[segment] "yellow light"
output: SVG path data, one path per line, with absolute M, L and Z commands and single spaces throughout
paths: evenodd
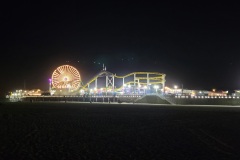
M 52 75 L 52 88 L 65 88 L 65 89 L 69 88 L 67 84 L 67 83 L 70 84 L 72 90 L 77 90 L 80 86 L 81 78 L 79 73 L 77 69 L 72 66 L 68 65 L 63 65 L 54 70 L 54 71 Z

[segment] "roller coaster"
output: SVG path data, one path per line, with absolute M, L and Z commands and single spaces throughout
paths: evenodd
M 88 82 L 84 84 L 81 80 L 78 79 L 79 84 L 80 83 L 78 88 L 74 88 L 74 90 L 68 90 L 73 94 L 79 94 L 77 93 L 83 94 L 87 93 L 92 94 L 96 94 L 101 92 L 108 93 L 112 93 L 131 94 L 145 94 L 151 90 L 155 91 L 156 92 L 164 92 L 165 84 L 165 79 L 166 75 L 162 73 L 156 72 L 133 72 L 123 76 L 119 76 L 108 71 L 103 66 L 103 69 L 97 74 L 91 78 Z M 65 81 L 71 76 L 60 76 L 65 78 L 63 79 L 65 86 L 72 86 Z M 101 83 L 101 88 L 97 87 L 99 86 L 98 81 L 100 79 L 104 79 L 104 84 Z M 71 81 L 69 79 L 69 83 L 71 82 L 71 84 L 74 80 L 75 79 L 71 79 Z M 56 82 L 52 84 L 56 84 Z M 61 88 L 61 86 L 57 88 Z M 65 67 L 66 69 L 66 64 Z M 56 80 L 56 75 L 55 78 Z

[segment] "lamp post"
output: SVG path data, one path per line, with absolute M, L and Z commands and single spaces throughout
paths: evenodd
M 178 86 L 176 85 L 174 85 L 174 90 L 175 94 L 176 94 Z
M 93 93 L 93 89 L 90 89 L 90 95 L 94 94 Z
M 132 92 L 130 83 L 128 86 L 129 90 L 128 88 L 129 92 L 129 94 L 133 94 L 130 92 Z

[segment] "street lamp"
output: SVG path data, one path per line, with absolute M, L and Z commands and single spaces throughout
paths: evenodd
M 176 94 L 178 86 L 176 85 L 174 85 L 174 89 L 175 93 Z
M 93 91 L 93 89 L 90 89 L 90 95 L 92 95 Z

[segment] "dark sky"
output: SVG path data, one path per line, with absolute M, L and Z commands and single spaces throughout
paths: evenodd
M 79 1 L 54 2 L 10 1 L 2 4 L 1 15 L 1 69 L 0 89 L 1 93 L 11 90 L 22 88 L 25 80 L 27 89 L 39 88 L 48 89 L 48 80 L 55 68 L 66 63 L 75 66 L 80 72 L 84 82 L 101 70 L 102 63 L 106 64 L 109 71 L 121 75 L 135 71 L 155 71 L 165 73 L 168 86 L 179 85 L 183 84 L 186 89 L 210 89 L 215 88 L 225 90 L 240 89 L 240 65 L 239 61 L 240 55 L 240 11 L 237 4 L 215 3 L 152 3 L 148 1 L 124 2 L 120 1 L 108 2 L 96 2 L 83 3 Z

